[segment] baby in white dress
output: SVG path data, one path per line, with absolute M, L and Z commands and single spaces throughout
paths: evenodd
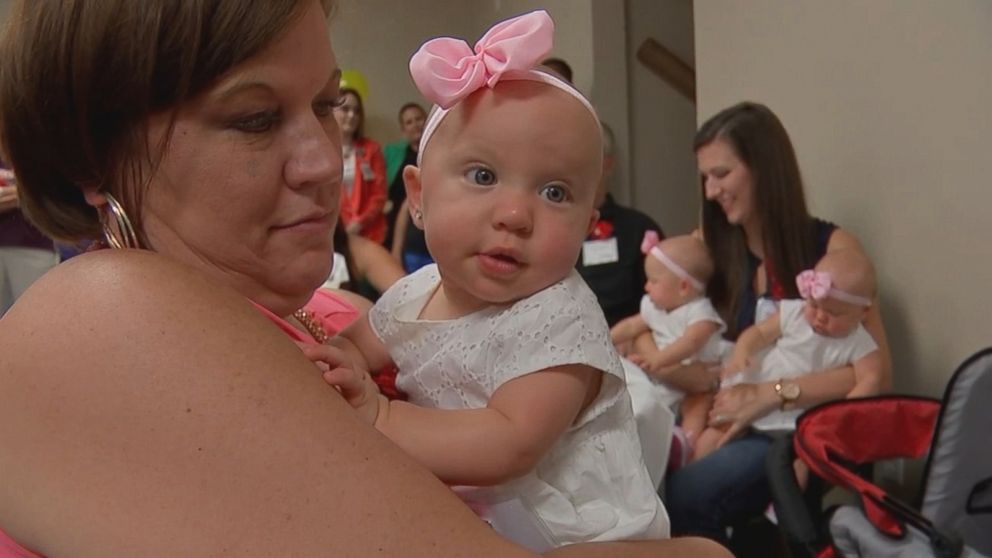
M 637 342 L 627 357 L 656 382 L 652 394 L 682 417 L 681 424 L 674 429 L 669 455 L 668 468 L 681 466 L 689 459 L 695 438 L 706 428 L 706 415 L 712 401 L 713 393 L 687 394 L 662 382 L 667 368 L 693 362 L 719 362 L 730 343 L 723 341 L 721 335 L 726 328 L 724 323 L 706 295 L 706 284 L 713 272 L 713 263 L 705 243 L 691 235 L 676 236 L 659 241 L 657 234 L 649 230 L 640 246 L 645 255 L 645 272 L 647 279 L 639 313 L 615 324 L 610 333 L 616 346 Z M 642 343 L 638 338 L 649 332 L 652 340 Z
M 497 25 L 472 50 L 454 39 L 436 39 L 425 44 L 411 60 L 411 74 L 423 94 L 437 104 L 429 116 L 419 149 L 420 165 L 403 170 L 413 222 L 423 230 L 435 263 L 398 282 L 384 294 L 373 309 L 328 346 L 308 350 L 308 355 L 331 366 L 325 376 L 373 425 L 447 483 L 500 533 L 537 551 L 579 541 L 663 538 L 669 535 L 668 518 L 645 469 L 621 366 L 595 297 L 573 269 L 583 241 L 597 218 L 593 200 L 602 169 L 601 131 L 594 109 L 571 85 L 532 69 L 551 50 L 552 22 L 545 12 L 537 11 Z M 398 367 L 397 386 L 409 395 L 409 402 L 389 401 L 380 395 L 366 373 L 392 363 Z
M 799 397 L 798 384 L 789 381 L 806 374 L 850 365 L 854 368 L 855 386 L 876 366 L 881 354 L 874 340 L 862 324 L 876 291 L 875 273 L 870 261 L 860 251 L 838 250 L 824 254 L 814 269 L 804 271 L 795 278 L 802 299 L 780 301 L 776 313 L 748 328 L 739 336 L 731 356 L 724 365 L 723 384 L 774 382 L 781 401 L 781 407 L 754 421 L 751 426 L 758 431 L 792 430 L 801 411 L 793 403 Z M 727 425 L 708 426 L 700 437 L 694 458 L 701 459 L 718 447 L 727 437 Z

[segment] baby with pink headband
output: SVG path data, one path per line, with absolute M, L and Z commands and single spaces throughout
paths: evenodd
M 537 551 L 581 541 L 663 538 L 669 535 L 668 518 L 645 468 L 621 365 L 595 297 L 574 269 L 583 241 L 598 217 L 593 202 L 601 171 L 601 132 L 595 111 L 582 95 L 566 83 L 533 69 L 552 49 L 553 24 L 546 12 L 537 11 L 497 24 L 472 48 L 461 40 L 442 38 L 426 42 L 410 61 L 411 75 L 423 95 L 435 103 L 421 139 L 418 166 L 403 169 L 413 223 L 424 230 L 427 244 L 436 262 L 399 281 L 382 296 L 373 309 L 328 346 L 307 353 L 330 366 L 324 376 L 378 429 L 443 480 L 501 534 Z M 375 388 L 366 371 L 397 365 L 397 386 L 409 395 L 409 402 L 387 401 Z
M 646 292 L 642 299 L 639 313 L 615 324 L 610 335 L 618 347 L 634 342 L 633 352 L 628 352 L 628 357 L 650 377 L 662 380 L 669 367 L 696 362 L 719 362 L 728 342 L 723 341 L 721 335 L 727 327 L 706 295 L 706 285 L 713 272 L 713 263 L 705 243 L 691 235 L 671 237 L 659 242 L 658 234 L 650 230 L 643 239 L 641 248 L 645 255 Z M 706 414 L 712 400 L 712 393 L 688 395 L 663 383 L 654 385 L 653 395 L 678 415 L 681 409 L 682 422 L 676 429 L 669 455 L 669 466 L 684 464 L 691 452 L 692 442 L 706 426 Z M 641 335 L 650 337 L 649 341 L 634 343 Z
M 661 241 L 655 231 L 645 233 L 641 248 L 646 257 L 644 266 L 647 279 L 639 313 L 616 324 L 611 331 L 613 342 L 619 346 L 633 341 L 643 333 L 651 332 L 654 343 L 639 345 L 630 358 L 651 376 L 658 377 L 666 367 L 698 361 L 712 362 L 720 360 L 721 351 L 720 334 L 727 328 L 706 296 L 706 284 L 713 272 L 713 264 L 706 246 L 701 240 L 689 235 L 671 237 Z
M 723 384 L 773 382 L 781 401 L 780 409 L 753 422 L 752 427 L 758 431 L 792 430 L 801 411 L 795 404 L 801 395 L 798 384 L 790 380 L 808 373 L 852 365 L 855 373 L 852 389 L 881 356 L 875 341 L 862 325 L 875 293 L 875 274 L 872 264 L 862 253 L 852 250 L 837 250 L 824 255 L 813 269 L 801 272 L 796 279 L 801 299 L 780 301 L 777 312 L 742 332 L 735 344 L 731 357 L 724 363 Z M 725 421 L 716 410 L 710 410 L 710 426 L 700 436 L 695 449 L 694 459 L 702 458 L 721 444 L 727 436 Z

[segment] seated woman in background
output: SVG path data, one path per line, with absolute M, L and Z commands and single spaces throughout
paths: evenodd
M 534 555 L 499 538 L 439 481 L 362 421 L 321 377 L 292 340 L 315 343 L 335 332 L 336 324 L 320 318 L 327 305 L 348 309 L 347 302 L 315 291 L 329 273 L 341 183 L 340 135 L 331 111 L 338 98 L 339 73 L 327 32 L 328 1 L 302 0 L 176 2 L 172 0 L 79 0 L 70 3 L 21 0 L 13 5 L 0 49 L 0 142 L 19 179 L 22 206 L 46 233 L 67 241 L 104 237 L 115 249 L 93 250 L 53 269 L 30 288 L 0 322 L 0 556 L 284 556 L 446 556 L 521 557 Z M 565 557 L 727 556 L 705 540 L 681 540 L 563 547 L 547 555 Z M 71 328 L 58 316 L 73 316 Z
M 343 186 L 341 200 L 341 218 L 348 233 L 365 237 L 377 243 L 383 243 L 386 235 L 386 219 L 383 212 L 387 197 L 385 162 L 380 145 L 373 140 L 364 136 L 364 115 L 363 100 L 355 89 L 342 88 L 339 102 L 334 105 L 334 116 L 340 128 L 343 162 Z
M 794 279 L 799 272 L 811 268 L 826 253 L 843 249 L 864 252 L 856 237 L 833 224 L 808 215 L 799 168 L 789 136 L 776 116 L 764 105 L 743 102 L 718 113 L 703 124 L 696 137 L 695 148 L 702 181 L 703 207 L 701 233 L 713 256 L 716 268 L 706 292 L 728 327 L 725 337 L 732 340 L 742 331 L 776 311 L 775 300 L 800 297 Z M 876 296 L 864 317 L 864 325 L 878 346 L 879 358 L 856 380 L 851 366 L 811 373 L 788 380 L 730 386 L 718 391 L 709 418 L 711 424 L 726 427 L 724 442 L 712 453 L 670 475 L 665 494 L 674 532 L 698 534 L 726 543 L 726 527 L 738 518 L 763 511 L 770 500 L 764 462 L 772 438 L 749 428 L 754 421 L 780 408 L 803 409 L 833 399 L 876 394 L 891 388 L 890 354 Z M 705 378 L 707 383 L 715 378 L 713 367 L 698 364 L 672 367 L 664 378 L 677 386 L 682 380 Z

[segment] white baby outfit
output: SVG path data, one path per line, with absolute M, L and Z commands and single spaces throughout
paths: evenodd
M 420 406 L 445 409 L 485 408 L 492 394 L 505 382 L 542 369 L 569 364 L 584 364 L 603 371 L 602 387 L 596 399 L 582 413 L 532 471 L 519 478 L 495 487 L 457 487 L 457 492 L 501 534 L 538 552 L 573 542 L 668 538 L 669 520 L 645 468 L 620 362 L 611 342 L 608 327 L 594 295 L 575 271 L 562 281 L 511 305 L 491 306 L 461 318 L 441 321 L 422 320 L 418 317 L 441 281 L 436 265 L 429 265 L 400 280 L 381 297 L 369 314 L 372 329 L 386 345 L 398 369 L 397 387 L 407 393 L 411 402 Z
M 725 381 L 724 385 L 767 382 L 798 377 L 808 373 L 852 364 L 878 348 L 874 340 L 861 324 L 847 336 L 842 338 L 829 337 L 816 333 L 803 316 L 805 301 L 801 299 L 780 300 L 778 305 L 781 335 L 774 345 L 766 352 L 759 365 Z M 775 411 L 755 421 L 751 427 L 760 430 L 794 429 L 796 420 L 803 409 L 795 409 L 786 411 Z
M 689 364 L 696 361 L 709 362 L 718 362 L 722 360 L 722 355 L 733 344 L 723 340 L 721 334 L 727 327 L 708 299 L 702 296 L 671 311 L 667 311 L 656 306 L 647 295 L 643 295 L 640 306 L 640 316 L 651 329 L 654 342 L 660 350 L 683 336 L 689 326 L 701 321 L 710 321 L 718 324 L 719 328 L 695 355 L 683 360 L 683 364 Z M 684 391 L 655 380 L 653 382 L 652 396 L 674 413 L 678 413 L 680 403 L 685 397 Z
M 648 295 L 643 295 L 640 306 L 640 316 L 651 329 L 655 343 L 660 349 L 669 345 L 684 335 L 689 326 L 702 321 L 716 322 L 720 327 L 707 341 L 695 355 L 684 360 L 682 364 L 689 364 L 696 361 L 717 362 L 721 359 L 723 347 L 721 334 L 727 328 L 708 298 L 700 297 L 670 311 L 660 308 L 653 303 Z

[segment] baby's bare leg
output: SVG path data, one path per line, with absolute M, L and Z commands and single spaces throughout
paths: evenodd
M 719 441 L 721 440 L 725 432 L 718 427 L 706 427 L 698 436 L 693 447 L 694 450 L 689 462 L 694 462 L 703 458 L 717 449 Z
M 708 415 L 713 399 L 713 393 L 703 393 L 701 394 L 690 394 L 685 397 L 680 407 L 681 417 L 681 427 L 691 441 L 694 441 L 705 428 L 708 420 Z
M 805 490 L 808 484 L 810 471 L 807 465 L 802 460 L 797 458 L 793 464 L 794 472 L 798 486 L 803 490 Z

